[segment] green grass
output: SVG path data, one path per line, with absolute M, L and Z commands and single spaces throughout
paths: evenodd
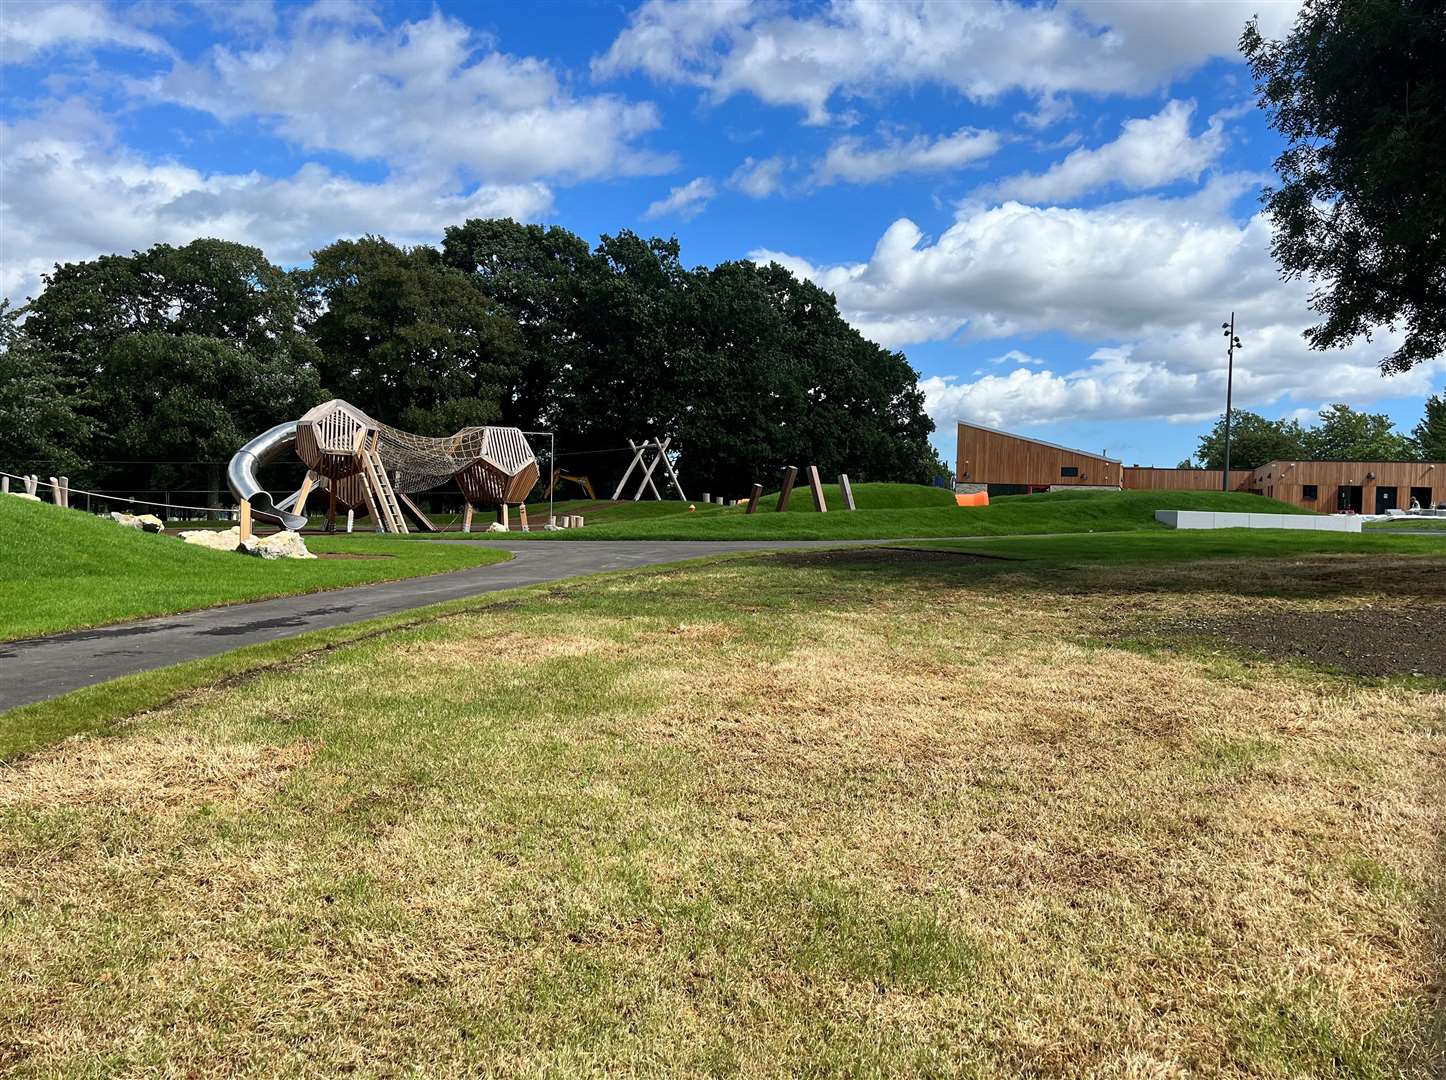
M 186 545 L 173 536 L 145 534 L 78 511 L 7 497 L 0 499 L 0 640 L 9 640 L 216 605 L 445 572 L 501 561 L 509 556 L 491 549 L 453 545 L 412 544 L 373 536 L 307 537 L 312 552 L 379 555 L 385 558 L 265 561 Z
M 651 504 L 679 508 L 669 515 L 655 509 L 647 519 L 629 516 L 624 520 L 589 517 L 584 530 L 530 534 L 533 539 L 565 540 L 642 539 L 665 540 L 708 539 L 881 539 L 1165 529 L 1153 519 L 1158 509 L 1188 509 L 1267 513 L 1311 513 L 1293 505 L 1248 494 L 1216 492 L 1075 491 L 1000 498 L 986 507 L 957 507 L 950 492 L 918 485 L 857 485 L 857 512 L 830 509 L 827 514 L 814 513 L 807 490 L 795 492 L 789 512 L 763 511 L 748 516 L 743 508 L 713 508 L 713 512 L 689 514 L 683 504 Z M 875 488 L 884 506 L 874 506 Z
M 229 681 L 213 666 L 206 686 L 91 739 L 58 743 L 6 766 L 0 803 L 0 1071 L 23 1075 L 324 1075 L 1051 1076 L 1097 1075 L 1432 1076 L 1442 1058 L 1432 1035 L 1441 697 L 1258 663 L 1233 682 L 1196 657 L 1117 648 L 1093 622 L 1318 606 L 1317 574 L 1343 560 L 1373 582 L 1373 559 L 1080 567 L 934 560 L 872 569 L 792 556 L 719 560 L 601 577 L 450 605 L 446 616 L 327 633 L 322 652 L 257 651 L 267 668 Z M 1440 559 L 1398 560 L 1376 594 L 1328 597 L 1333 604 L 1440 601 Z M 1291 598 L 1249 591 L 1288 569 L 1301 589 Z
M 1442 532 L 1446 534 L 1446 518 L 1431 518 L 1401 519 L 1392 520 L 1367 522 L 1363 523 L 1363 529 L 1374 531 L 1385 531 L 1402 530 Z
M 1184 562 L 1219 559 L 1300 557 L 1315 554 L 1359 554 L 1446 555 L 1446 538 L 1335 533 L 1294 530 L 1242 529 L 1165 531 L 1031 537 L 988 538 L 977 540 L 925 540 L 908 544 L 915 548 L 949 550 L 1068 565 L 1119 565 L 1155 562 Z

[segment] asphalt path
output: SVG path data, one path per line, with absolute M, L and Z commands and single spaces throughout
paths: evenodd
M 739 552 L 882 543 L 887 541 L 630 541 L 546 542 L 498 539 L 433 541 L 495 547 L 513 553 L 511 561 L 449 573 L 237 604 L 44 637 L 0 643 L 0 712 L 122 676 L 216 655 L 241 647 L 339 626 L 469 596 L 591 574 L 671 563 L 706 556 Z

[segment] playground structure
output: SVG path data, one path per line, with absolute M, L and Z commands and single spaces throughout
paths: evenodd
M 409 496 L 455 480 L 466 499 L 465 522 L 470 525 L 474 507 L 520 504 L 538 481 L 539 468 L 531 447 L 519 429 L 507 427 L 469 427 L 447 438 L 420 436 L 380 423 L 346 401 L 332 400 L 316 406 L 298 420 L 280 423 L 248 442 L 231 458 L 227 473 L 228 487 L 241 504 L 242 536 L 249 534 L 252 517 L 297 530 L 306 524 L 305 506 L 313 492 L 324 491 L 328 497 L 328 521 L 334 524 L 338 508 L 352 513 L 365 508 L 380 532 L 409 533 L 408 518 L 425 531 L 438 530 Z M 300 489 L 279 503 L 256 481 L 255 470 L 290 449 L 309 467 Z

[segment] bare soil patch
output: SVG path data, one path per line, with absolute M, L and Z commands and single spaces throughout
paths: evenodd
M 1446 605 L 1389 607 L 1373 606 L 1321 611 L 1299 610 L 1257 612 L 1239 616 L 1183 618 L 1166 623 L 1161 629 L 1169 636 L 1209 636 L 1278 659 L 1302 661 L 1354 674 L 1372 676 L 1399 675 L 1446 676 Z

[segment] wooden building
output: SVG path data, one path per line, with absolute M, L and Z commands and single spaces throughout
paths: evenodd
M 1190 469 L 1131 466 L 1123 469 L 1123 487 L 1127 489 L 1148 490 L 1222 490 L 1223 469 Z M 1251 491 L 1254 484 L 1254 470 L 1245 469 L 1238 470 L 1231 469 L 1230 491 Z
M 957 447 L 956 478 L 959 484 L 984 487 L 992 494 L 1025 493 L 1067 487 L 1120 487 L 1122 462 L 1107 456 L 1069 448 L 1044 441 L 1003 432 L 959 421 Z
M 1113 458 L 959 421 L 956 480 L 960 485 L 997 495 L 1036 492 L 1072 487 L 1107 487 L 1146 490 L 1222 490 L 1223 470 L 1126 467 Z M 1378 514 L 1390 509 L 1408 509 L 1414 501 L 1423 508 L 1446 503 L 1446 462 L 1275 461 L 1255 470 L 1231 470 L 1229 490 L 1260 494 L 1324 513 L 1350 512 Z
M 1273 461 L 1255 470 L 1251 488 L 1261 494 L 1325 513 L 1349 512 L 1379 514 L 1391 509 L 1408 509 L 1414 501 L 1424 508 L 1446 502 L 1446 462 Z

